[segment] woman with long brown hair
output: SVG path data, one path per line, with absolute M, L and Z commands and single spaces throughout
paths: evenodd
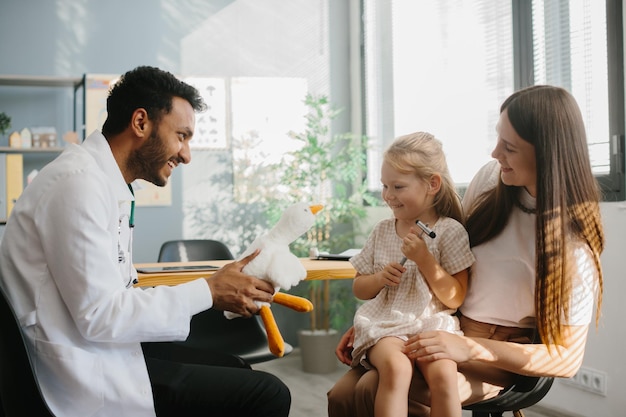
M 595 304 L 598 320 L 602 296 L 602 272 L 600 260 L 604 239 L 599 207 L 600 193 L 591 169 L 584 126 L 579 108 L 571 94 L 561 88 L 549 86 L 533 86 L 514 93 L 503 103 L 497 128 L 498 140 L 492 155 L 495 160 L 482 168 L 472 181 L 463 199 L 467 228 L 476 262 L 471 269 L 468 293 L 460 310 L 463 336 L 442 332 L 423 332 L 408 339 L 404 352 L 411 358 L 425 362 L 452 358 L 458 365 L 460 398 L 465 405 L 496 396 L 501 389 L 511 384 L 516 374 L 561 377 L 572 377 L 582 363 L 587 335 Z M 375 371 L 353 368 L 328 393 L 330 417 L 373 415 L 372 399 L 379 381 Z M 429 390 L 419 372 L 414 372 L 409 398 L 409 416 L 429 416 Z M 345 363 L 351 355 L 352 330 L 345 334 L 337 348 L 337 355 Z M 537 336 L 542 343 L 530 344 Z

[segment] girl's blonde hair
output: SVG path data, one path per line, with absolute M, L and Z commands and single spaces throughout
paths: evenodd
M 417 178 L 428 182 L 433 175 L 439 175 L 441 179 L 441 187 L 434 200 L 433 204 L 438 215 L 452 218 L 462 223 L 464 222 L 463 214 L 459 196 L 449 173 L 445 155 L 442 147 L 442 143 L 431 134 L 426 132 L 417 132 L 398 137 L 383 154 L 383 160 L 396 170 L 404 174 L 412 174 Z

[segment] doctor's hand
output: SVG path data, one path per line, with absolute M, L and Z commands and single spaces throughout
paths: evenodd
M 246 274 L 241 270 L 258 255 L 259 251 L 257 251 L 240 260 L 226 265 L 209 277 L 205 278 L 211 291 L 213 299 L 213 308 L 224 311 L 229 311 L 245 317 L 249 317 L 257 313 L 260 307 L 254 301 L 265 302 L 271 302 L 275 290 L 273 286 L 268 282 Z

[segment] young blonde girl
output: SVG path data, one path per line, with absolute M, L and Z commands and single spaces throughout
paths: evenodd
M 352 287 L 357 298 L 369 300 L 356 311 L 354 322 L 355 336 L 352 366 L 357 367 L 376 368 L 380 377 L 374 408 L 376 417 L 395 416 L 406 416 L 408 412 L 408 394 L 415 364 L 403 351 L 406 339 L 425 330 L 444 330 L 460 334 L 459 322 L 453 314 L 463 301 L 467 290 L 468 269 L 475 260 L 470 250 L 468 236 L 462 224 L 462 209 L 448 170 L 441 143 L 432 135 L 423 131 L 397 138 L 385 153 L 381 170 L 382 197 L 393 212 L 393 218 L 385 219 L 376 225 L 360 254 L 350 259 L 358 273 Z M 457 385 L 457 367 L 454 361 L 442 360 L 416 364 L 429 385 L 432 395 L 432 416 L 461 417 L 461 408 Z M 429 226 L 435 234 L 425 235 L 424 230 L 416 225 L 417 220 Z

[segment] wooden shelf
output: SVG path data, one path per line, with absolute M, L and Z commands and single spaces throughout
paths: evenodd
M 3 94 L 14 91 L 22 87 L 34 87 L 36 92 L 38 88 L 71 88 L 73 91 L 73 109 L 72 113 L 73 121 L 73 126 L 72 130 L 78 133 L 80 138 L 85 136 L 85 126 L 86 112 L 85 108 L 86 96 L 85 86 L 86 80 L 86 75 L 78 77 L 46 76 L 6 74 L 0 74 L 0 93 Z M 34 153 L 59 152 L 58 148 L 50 150 L 40 150 L 24 151 L 23 153 L 31 152 Z M 79 124 L 77 120 L 77 113 L 79 102 L 82 107 L 82 112 L 81 123 Z M 79 95 L 82 89 L 82 96 Z M 10 153 L 11 150 L 4 150 Z
M 42 76 L 5 74 L 0 74 L 0 96 L 5 96 L 9 99 L 3 99 L 2 104 L 10 107 L 4 111 L 10 114 L 12 109 L 29 121 L 20 120 L 19 124 L 37 126 L 37 122 L 29 119 L 40 117 L 34 109 L 29 109 L 27 100 L 37 99 L 41 96 L 47 101 L 57 95 L 64 100 L 68 100 L 66 91 L 73 90 L 72 104 L 68 103 L 73 120 L 73 131 L 77 132 L 79 137 L 84 136 L 86 94 L 85 89 L 86 76 L 76 77 Z M 17 199 L 29 179 L 23 175 L 29 172 L 40 169 L 64 151 L 65 146 L 45 147 L 32 147 L 24 148 L 20 147 L 0 146 L 0 154 L 6 161 L 10 160 L 13 165 L 9 168 L 8 161 L 4 164 L 7 169 L 0 169 L 0 183 L 4 183 L 0 188 L 0 217 L 0 225 L 4 224 L 4 220 L 8 218 L 12 205 L 7 204 Z M 57 131 L 66 131 L 68 126 L 62 121 L 63 128 L 55 127 Z M 13 177 L 19 176 L 19 183 L 9 180 L 9 173 Z M 16 104 L 15 109 L 11 108 L 11 98 L 16 96 Z M 59 136 L 55 144 L 64 145 Z M 24 101 L 19 97 L 24 93 Z M 11 142 L 3 141 L 3 144 L 7 145 Z M 47 140 L 36 143 L 43 143 L 48 144 Z M 7 185 L 12 184 L 11 191 Z
M 65 148 L 61 147 L 37 148 L 26 148 L 4 147 L 0 147 L 0 153 L 19 153 L 24 154 L 47 153 L 58 153 L 62 152 Z
M 77 88 L 83 84 L 83 77 L 65 77 L 43 76 L 12 75 L 11 75 L 0 75 L 0 86 L 21 86 L 44 87 L 72 87 Z

